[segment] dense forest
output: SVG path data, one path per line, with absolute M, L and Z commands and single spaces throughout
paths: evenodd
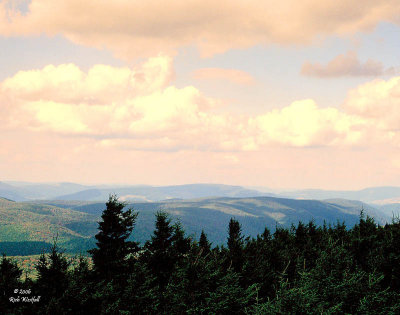
M 392 223 L 381 226 L 361 211 L 358 224 L 348 229 L 343 221 L 333 225 L 318 226 L 313 222 L 301 223 L 288 229 L 277 226 L 273 234 L 267 229 L 255 238 L 245 237 L 242 232 L 240 223 L 232 218 L 227 225 L 227 246 L 212 246 L 203 232 L 198 240 L 186 235 L 179 222 L 173 222 L 165 212 L 156 212 L 153 236 L 142 246 L 128 238 L 134 229 L 138 213 L 131 209 L 125 210 L 125 204 L 118 201 L 117 196 L 111 196 L 102 215 L 96 238 L 96 247 L 89 251 L 90 259 L 83 256 L 72 262 L 55 243 L 48 254 L 42 254 L 36 267 L 37 275 L 34 279 L 23 277 L 23 272 L 14 260 L 3 255 L 0 264 L 0 314 L 240 314 L 400 314 L 400 221 L 394 218 Z

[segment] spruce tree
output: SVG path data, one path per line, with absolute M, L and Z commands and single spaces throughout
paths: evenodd
M 156 228 L 153 233 L 151 240 L 146 242 L 145 247 L 145 252 L 142 258 L 146 263 L 154 278 L 154 285 L 157 289 L 158 300 L 157 313 L 166 313 L 166 309 L 168 302 L 165 298 L 164 293 L 174 269 L 177 257 L 175 254 L 175 250 L 173 241 L 174 239 L 174 226 L 171 225 L 171 221 L 167 213 L 160 211 L 156 212 Z
M 198 244 L 202 252 L 201 252 L 203 256 L 208 254 L 210 252 L 211 246 L 210 242 L 209 242 L 207 237 L 203 230 L 202 230 L 199 241 L 199 244 Z
M 243 249 L 244 245 L 243 236 L 241 230 L 241 226 L 237 220 L 231 218 L 229 223 L 229 227 L 228 232 L 229 232 L 228 239 L 228 249 L 229 251 L 228 256 L 229 266 L 231 266 L 235 272 L 241 272 L 243 264 L 244 257 L 243 256 Z
M 101 216 L 102 220 L 99 224 L 99 231 L 95 237 L 97 241 L 97 247 L 89 251 L 93 259 L 94 269 L 98 277 L 109 280 L 122 275 L 126 272 L 128 267 L 127 256 L 137 251 L 138 247 L 137 242 L 127 241 L 133 230 L 137 216 L 131 208 L 126 211 L 123 211 L 125 204 L 118 201 L 117 196 L 111 194 L 106 204 L 106 208 Z
M 179 263 L 183 256 L 187 254 L 190 251 L 191 247 L 191 238 L 189 238 L 185 236 L 185 232 L 180 222 L 178 222 L 173 225 L 173 234 L 172 238 L 173 248 L 173 252 L 175 263 Z
M 146 242 L 146 255 L 148 264 L 153 274 L 156 277 L 158 285 L 161 291 L 165 288 L 171 275 L 174 264 L 173 249 L 173 234 L 174 228 L 172 225 L 167 213 L 160 211 L 156 213 L 156 228 L 150 241 Z
M 10 308 L 13 304 L 9 303 L 9 298 L 13 296 L 13 291 L 19 288 L 21 283 L 20 278 L 22 274 L 22 270 L 18 267 L 17 263 L 12 260 L 7 258 L 4 253 L 2 259 L 0 263 L 0 314 L 6 314 L 9 306 Z
M 47 254 L 42 253 L 36 266 L 38 274 L 36 285 L 38 293 L 41 297 L 41 303 L 47 304 L 47 310 L 46 312 L 50 314 L 60 310 L 62 306 L 60 299 L 69 285 L 69 280 L 68 269 L 70 265 L 70 261 L 68 261 L 66 257 L 60 250 L 57 245 L 57 239 L 55 239 L 49 253 Z

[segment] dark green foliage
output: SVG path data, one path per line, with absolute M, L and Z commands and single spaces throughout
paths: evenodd
M 255 285 L 245 289 L 240 286 L 239 275 L 229 269 L 226 274 L 216 283 L 217 286 L 215 291 L 212 291 L 207 299 L 207 306 L 205 310 L 206 314 L 214 313 L 221 314 L 242 314 L 246 306 L 253 302 L 257 293 L 257 288 Z
M 145 251 L 140 262 L 144 262 L 154 277 L 154 283 L 155 287 L 158 291 L 158 299 L 157 312 L 166 312 L 167 302 L 164 292 L 169 284 L 171 277 L 182 264 L 185 257 L 189 252 L 191 247 L 191 239 L 184 237 L 186 236 L 179 222 L 172 226 L 167 213 L 160 211 L 156 213 L 156 227 L 153 235 L 150 240 L 145 245 Z
M 206 256 L 205 255 L 209 254 L 211 247 L 211 245 L 205 233 L 204 234 L 204 230 L 202 230 L 199 241 L 199 247 L 201 250 L 202 255 Z
M 152 273 L 145 264 L 138 262 L 135 266 L 135 272 L 129 276 L 125 289 L 122 295 L 120 304 L 121 306 L 120 310 L 128 312 L 127 314 L 155 314 L 160 306 L 159 288 L 156 284 L 156 279 Z
M 175 263 L 179 263 L 179 262 L 182 258 L 184 256 L 188 253 L 191 247 L 191 241 L 193 241 L 189 238 L 185 237 L 185 233 L 180 222 L 177 222 L 173 227 L 173 234 L 172 239 L 174 256 L 175 260 Z
M 35 241 L 25 241 L 21 242 L 0 242 L 0 253 L 4 253 L 9 256 L 19 256 L 38 255 L 44 252 L 49 252 L 51 245 L 50 243 Z
M 227 247 L 212 247 L 203 230 L 197 243 L 187 236 L 180 223 L 174 223 L 166 212 L 157 212 L 154 233 L 142 248 L 129 239 L 138 215 L 130 210 L 123 212 L 124 205 L 115 196 L 111 196 L 104 211 L 97 236 L 97 248 L 92 250 L 93 266 L 83 257 L 79 257 L 73 267 L 54 243 L 49 254 L 41 256 L 37 269 L 38 277 L 36 281 L 19 282 L 21 272 L 15 264 L 4 257 L 0 265 L 3 293 L 17 285 L 33 288 L 44 296 L 41 304 L 29 308 L 19 305 L 13 310 L 4 308 L 3 313 L 27 314 L 31 311 L 46 314 L 400 314 L 400 222 L 395 220 L 390 224 L 379 226 L 368 216 L 361 215 L 358 222 L 350 230 L 342 221 L 333 225 L 300 222 L 290 228 L 277 226 L 273 234 L 266 227 L 263 233 L 252 238 L 243 236 L 240 222 L 231 218 L 228 227 Z
M 228 229 L 228 242 L 227 240 L 228 250 L 227 261 L 229 266 L 228 268 L 232 267 L 235 272 L 240 272 L 242 268 L 244 259 L 243 254 L 243 248 L 244 244 L 243 237 L 240 224 L 238 221 L 231 218 Z
M 7 258 L 5 254 L 3 254 L 0 264 L 0 314 L 6 314 L 10 310 L 12 305 L 9 301 L 9 297 L 13 296 L 14 289 L 21 288 L 21 283 L 20 278 L 22 274 L 22 271 L 13 260 Z
M 77 262 L 73 269 L 69 273 L 69 283 L 62 297 L 63 310 L 65 314 L 72 314 L 81 315 L 92 313 L 99 309 L 99 303 L 95 300 L 93 292 L 96 285 L 92 280 L 92 275 L 87 258 L 81 255 L 75 259 Z
M 293 200 L 289 199 L 266 197 L 256 197 L 254 198 L 209 198 L 198 200 L 172 200 L 168 201 L 135 203 L 128 206 L 140 212 L 134 230 L 128 240 L 134 240 L 143 245 L 151 237 L 154 227 L 154 212 L 160 209 L 165 209 L 170 215 L 173 220 L 179 219 L 188 234 L 199 236 L 203 228 L 208 240 L 215 245 L 226 244 L 226 228 L 231 216 L 228 212 L 233 211 L 243 214 L 239 216 L 243 235 L 254 237 L 262 233 L 266 225 L 273 233 L 276 225 L 275 216 L 279 217 L 279 223 L 283 227 L 290 227 L 291 223 L 300 221 L 307 222 L 314 218 L 316 226 L 322 225 L 324 221 L 333 224 L 338 220 L 345 221 L 348 227 L 352 227 L 359 222 L 359 214 L 360 202 L 339 200 L 319 201 Z M 22 242 L 26 241 L 41 242 L 48 242 L 51 247 L 52 236 L 58 233 L 58 244 L 68 253 L 78 254 L 97 246 L 94 236 L 97 232 L 98 222 L 104 209 L 104 202 L 64 201 L 47 200 L 42 202 L 36 203 L 9 202 L 0 200 L 0 214 L 2 221 L 0 228 L 1 240 L 7 242 Z M 22 243 L 13 245 L 12 252 L 8 252 L 7 246 L 4 251 L 7 255 L 22 255 L 35 253 Z M 392 215 L 387 216 L 376 210 L 365 205 L 367 214 L 375 215 L 379 224 L 391 219 Z M 39 251 L 35 250 L 38 255 L 43 251 L 40 245 Z M 1 241 L 0 246 L 0 254 L 4 250 Z M 178 207 L 180 211 L 172 211 Z M 32 248 L 33 244 L 25 244 Z M 127 190 L 123 195 L 130 194 Z
M 165 212 L 157 212 L 156 217 L 156 227 L 153 235 L 150 241 L 145 244 L 145 260 L 156 279 L 157 285 L 161 291 L 164 290 L 167 285 L 175 263 L 174 259 L 173 238 L 174 227 L 170 224 L 172 223 Z
M 127 255 L 136 252 L 137 248 L 137 243 L 127 240 L 133 229 L 137 215 L 131 209 L 123 211 L 125 204 L 118 201 L 118 198 L 112 194 L 106 204 L 106 208 L 101 216 L 102 220 L 99 224 L 99 232 L 95 235 L 97 248 L 90 250 L 93 259 L 94 269 L 97 273 L 99 278 L 110 280 L 119 275 L 124 280 L 123 273 L 127 271 Z
M 59 312 L 61 309 L 60 299 L 69 285 L 69 281 L 68 270 L 70 263 L 65 256 L 59 249 L 55 240 L 49 254 L 42 254 L 36 267 L 38 274 L 35 290 L 41 297 L 41 303 L 47 304 L 46 312 L 49 313 Z

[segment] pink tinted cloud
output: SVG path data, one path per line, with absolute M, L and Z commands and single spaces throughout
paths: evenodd
M 195 86 L 175 87 L 169 78 L 173 71 L 170 57 L 151 58 L 135 68 L 121 68 L 98 65 L 86 72 L 73 65 L 46 66 L 42 69 L 20 72 L 0 83 L 0 172 L 4 178 L 19 180 L 46 181 L 80 181 L 84 178 L 91 182 L 107 182 L 161 184 L 175 184 L 193 182 L 208 182 L 279 187 L 359 188 L 371 185 L 395 183 L 400 175 L 400 111 L 400 77 L 395 77 L 389 80 L 374 80 L 352 89 L 341 108 L 321 107 L 311 99 L 296 101 L 282 108 L 277 108 L 252 116 L 235 115 L 227 109 L 215 111 L 218 101 L 204 96 Z M 115 92 L 118 96 L 114 101 L 112 96 Z
M 230 82 L 235 84 L 244 85 L 250 85 L 255 83 L 255 79 L 248 73 L 244 71 L 234 69 L 212 68 L 201 68 L 203 69 L 198 69 L 191 74 L 195 79 L 204 80 L 221 80 Z
M 385 73 L 382 63 L 374 60 L 370 59 L 363 63 L 358 59 L 357 53 L 353 51 L 349 51 L 345 54 L 342 54 L 337 56 L 325 65 L 319 63 L 315 63 L 305 62 L 302 67 L 301 74 L 307 76 L 324 78 L 358 76 L 379 76 Z
M 374 122 L 376 127 L 387 131 L 390 138 L 392 138 L 392 143 L 399 145 L 400 117 L 400 77 L 394 77 L 388 80 L 377 79 L 361 85 L 354 89 L 350 90 L 343 106 L 346 111 L 352 114 L 365 117 Z
M 261 151 L 271 146 L 311 147 L 316 146 L 345 146 L 364 145 L 369 141 L 387 141 L 392 138 L 384 125 L 384 119 L 371 117 L 364 112 L 351 109 L 364 99 L 363 93 L 356 94 L 350 101 L 347 112 L 333 107 L 321 108 L 311 99 L 296 101 L 280 109 L 275 109 L 251 116 L 231 113 L 228 109 L 222 110 L 218 108 L 218 100 L 207 97 L 193 86 L 175 87 L 169 79 L 173 71 L 171 58 L 167 57 L 152 58 L 133 68 L 121 68 L 97 65 L 85 72 L 74 65 L 45 66 L 42 70 L 22 71 L 0 83 L 1 118 L 1 129 L 19 128 L 37 132 L 42 131 L 74 137 L 78 136 L 95 139 L 103 147 L 131 150 L 158 151 L 196 150 L 203 151 Z
M 61 34 L 75 43 L 100 48 L 107 48 L 114 52 L 116 56 L 130 60 L 139 56 L 152 56 L 160 52 L 172 54 L 177 48 L 188 45 L 197 45 L 203 56 L 208 56 L 235 48 L 244 48 L 258 44 L 307 44 L 317 37 L 332 35 L 347 35 L 362 31 L 370 31 L 381 21 L 398 23 L 399 0 L 364 0 L 360 6 L 360 0 L 308 0 L 304 1 L 286 0 L 278 2 L 272 0 L 262 1 L 223 0 L 219 1 L 201 0 L 180 0 L 167 2 L 158 0 L 138 1 L 117 0 L 113 1 L 77 0 L 32 0 L 29 6 L 29 12 L 23 14 L 16 10 L 7 9 L 7 1 L 3 1 L 0 6 L 0 34 L 7 36 L 35 35 L 45 33 L 51 36 Z

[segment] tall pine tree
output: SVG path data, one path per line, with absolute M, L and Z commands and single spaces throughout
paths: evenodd
M 127 241 L 133 230 L 137 216 L 131 208 L 126 211 L 123 211 L 125 204 L 118 201 L 118 198 L 114 195 L 110 195 L 108 202 L 106 204 L 106 208 L 101 216 L 102 220 L 99 224 L 99 232 L 95 237 L 97 241 L 97 248 L 93 249 L 88 252 L 92 254 L 95 273 L 101 278 L 109 280 L 122 275 L 127 271 L 128 265 L 127 256 L 136 252 L 138 248 L 137 242 Z
M 156 215 L 156 228 L 152 237 L 151 240 L 146 243 L 146 253 L 148 264 L 154 275 L 156 275 L 157 283 L 162 291 L 167 284 L 175 262 L 173 252 L 173 234 L 174 228 L 171 224 L 171 221 L 168 217 L 167 213 L 159 211 Z
M 9 302 L 9 297 L 13 296 L 13 290 L 20 287 L 20 278 L 22 274 L 22 270 L 18 266 L 16 262 L 7 258 L 4 253 L 0 263 L 0 314 L 8 314 L 9 309 L 12 305 Z
M 243 236 L 241 230 L 241 226 L 239 222 L 231 217 L 229 224 L 228 233 L 229 233 L 228 238 L 228 251 L 229 249 L 228 256 L 229 266 L 231 266 L 235 272 L 241 272 L 243 265 L 243 259 L 244 261 L 243 253 L 243 249 L 244 245 Z

